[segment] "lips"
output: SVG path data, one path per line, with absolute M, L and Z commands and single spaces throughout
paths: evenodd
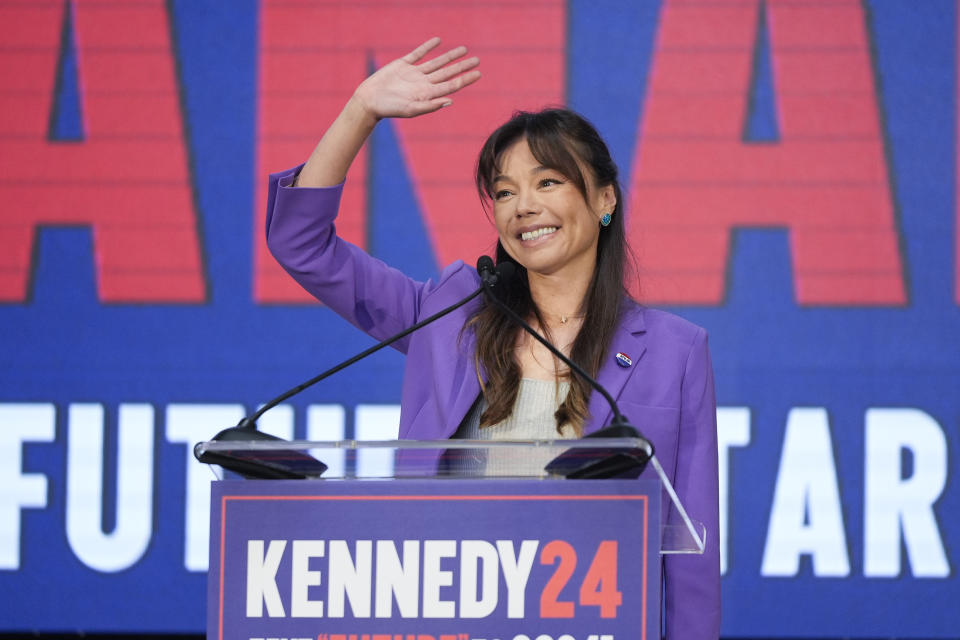
M 523 241 L 534 240 L 551 234 L 557 231 L 559 227 L 552 226 L 547 227 L 542 227 L 535 229 L 521 232 L 519 238 Z

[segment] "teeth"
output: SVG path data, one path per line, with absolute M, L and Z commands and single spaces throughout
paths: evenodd
M 523 241 L 539 238 L 545 235 L 551 234 L 557 231 L 557 227 L 545 227 L 533 231 L 525 232 L 521 233 L 521 240 L 525 240 Z

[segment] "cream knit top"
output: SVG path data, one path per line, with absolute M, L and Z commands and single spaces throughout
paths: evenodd
M 570 439 L 576 437 L 574 429 L 567 423 L 558 434 L 554 414 L 569 392 L 569 381 L 558 382 L 525 378 L 521 380 L 513 412 L 503 422 L 479 429 L 480 416 L 488 405 L 482 395 L 464 419 L 453 438 L 476 440 L 535 440 Z M 542 451 L 541 459 L 532 459 L 537 455 L 529 450 L 491 449 L 486 456 L 479 455 L 461 460 L 460 472 L 470 471 L 487 475 L 528 475 L 539 470 L 555 456 L 555 452 Z

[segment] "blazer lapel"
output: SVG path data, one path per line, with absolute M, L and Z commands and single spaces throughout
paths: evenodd
M 601 366 L 597 376 L 598 383 L 607 390 L 614 399 L 618 400 L 625 386 L 638 368 L 638 363 L 645 352 L 645 330 L 643 310 L 640 306 L 634 306 L 625 313 L 611 341 L 609 352 Z M 613 412 L 604 397 L 595 390 L 591 395 L 589 406 L 590 418 L 585 426 L 584 433 L 591 433 L 609 424 L 613 416 Z M 622 353 L 633 361 L 629 367 L 619 364 L 616 356 Z

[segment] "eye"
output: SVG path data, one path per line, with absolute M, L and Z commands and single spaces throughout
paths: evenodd
M 538 186 L 542 188 L 562 184 L 562 180 L 554 178 L 544 178 L 539 181 Z
M 511 195 L 511 191 L 504 189 L 499 190 L 495 191 L 494 196 L 494 200 L 501 200 Z

